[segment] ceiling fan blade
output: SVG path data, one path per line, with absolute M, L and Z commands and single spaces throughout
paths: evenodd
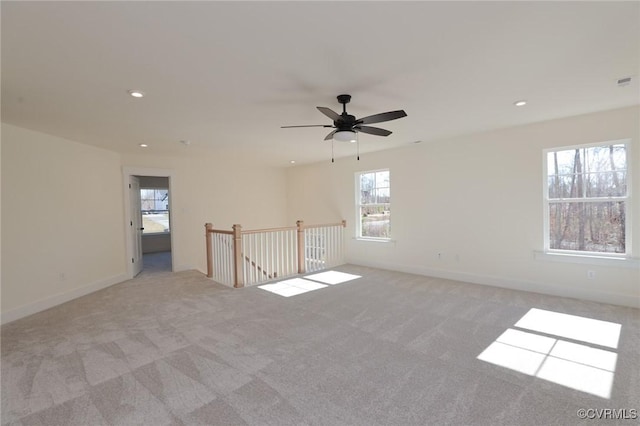
M 281 126 L 281 128 L 295 128 L 312 127 L 322 127 L 331 128 L 335 126 L 329 125 L 294 125 L 292 126 Z
M 330 118 L 334 121 L 338 121 L 341 120 L 341 116 L 329 108 L 323 107 L 317 107 L 317 109 L 325 115 Z
M 369 116 L 356 120 L 355 124 L 369 124 L 383 122 L 397 119 L 402 118 L 407 116 L 404 110 L 398 110 L 396 111 L 392 111 L 373 115 Z
M 354 128 L 363 133 L 365 133 L 380 136 L 387 136 L 391 134 L 392 132 L 385 129 L 377 128 L 378 127 L 364 126 L 355 126 Z
M 332 136 L 338 131 L 336 130 L 335 130 L 331 132 L 323 139 L 326 140 L 330 140 L 334 137 Z

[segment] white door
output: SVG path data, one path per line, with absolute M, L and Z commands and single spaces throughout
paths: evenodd
M 139 178 L 135 176 L 130 176 L 129 179 L 130 205 L 130 212 L 131 216 L 130 221 L 130 231 L 132 236 L 133 248 L 132 257 L 131 261 L 133 265 L 133 275 L 134 277 L 141 272 L 143 264 L 142 250 L 142 246 L 141 242 L 143 229 L 141 211 L 140 185 Z

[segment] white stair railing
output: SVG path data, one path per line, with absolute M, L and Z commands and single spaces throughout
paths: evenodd
M 307 272 L 312 272 L 331 267 L 344 263 L 344 228 L 347 222 L 319 225 L 304 226 L 303 221 L 298 221 L 295 227 L 274 228 L 242 231 L 242 225 L 234 225 L 232 231 L 214 229 L 211 223 L 205 224 L 207 256 L 207 276 L 221 283 L 241 287 Z
M 246 231 L 242 231 L 243 276 L 245 285 L 251 285 L 271 280 L 276 278 L 289 276 L 297 273 L 296 254 L 296 227 L 288 227 L 286 228 L 278 228 Z
M 304 228 L 305 264 L 305 272 L 312 272 L 336 266 L 344 263 L 344 259 L 343 234 L 344 224 L 339 224 L 315 225 Z
M 212 235 L 213 253 L 211 278 L 218 282 L 228 285 L 234 285 L 234 264 L 233 241 L 233 232 L 229 231 L 213 230 Z

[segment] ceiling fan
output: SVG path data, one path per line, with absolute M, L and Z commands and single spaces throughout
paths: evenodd
M 346 104 L 350 102 L 351 96 L 347 94 L 343 94 L 336 97 L 338 101 L 343 107 L 343 113 L 339 114 L 328 108 L 324 107 L 316 107 L 319 111 L 328 117 L 333 120 L 333 125 L 306 125 L 284 126 L 280 128 L 317 127 L 334 128 L 323 140 L 333 140 L 341 142 L 357 142 L 356 134 L 360 132 L 373 135 L 382 136 L 389 136 L 392 132 L 387 130 L 375 127 L 367 126 L 367 124 L 378 123 L 397 119 L 408 116 L 403 110 L 392 111 L 373 115 L 358 119 L 354 116 L 347 113 L 346 108 Z

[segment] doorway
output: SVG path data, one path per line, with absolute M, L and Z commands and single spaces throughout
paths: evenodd
M 140 210 L 142 221 L 141 233 L 142 269 L 147 272 L 171 272 L 171 240 L 170 199 L 169 178 L 154 176 L 137 176 L 139 183 Z
M 126 189 L 125 206 L 125 212 L 127 220 L 127 268 L 129 277 L 133 278 L 142 272 L 146 275 L 151 273 L 164 272 L 170 272 L 174 270 L 174 247 L 175 227 L 171 219 L 172 185 L 172 171 L 150 169 L 124 168 L 124 173 Z

